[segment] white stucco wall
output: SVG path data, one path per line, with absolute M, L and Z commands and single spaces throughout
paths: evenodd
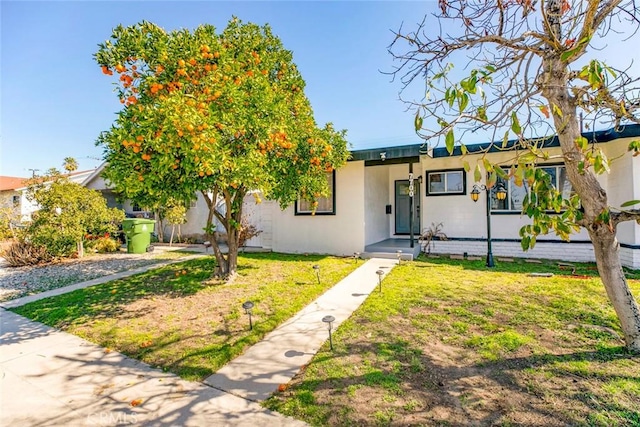
M 393 214 L 386 214 L 385 208 L 387 204 L 392 204 L 389 189 L 389 169 L 386 165 L 365 167 L 365 185 L 364 189 L 365 193 L 365 245 L 367 245 L 384 240 L 390 237 L 390 223 L 389 218 Z
M 278 252 L 293 253 L 315 253 L 339 255 L 351 255 L 355 252 L 363 252 L 365 239 L 364 235 L 365 205 L 364 193 L 365 183 L 364 162 L 349 162 L 336 172 L 336 215 L 294 215 L 294 207 L 290 206 L 283 211 L 277 206 L 273 206 L 272 214 L 273 236 L 273 250 Z
M 433 223 L 443 223 L 442 231 L 450 237 L 479 238 L 487 239 L 486 214 L 486 192 L 481 192 L 478 202 L 473 202 L 470 195 L 475 183 L 473 173 L 477 161 L 481 161 L 481 155 L 469 155 L 464 158 L 471 165 L 471 171 L 466 174 L 466 193 L 462 195 L 423 196 L 422 223 L 427 227 Z M 492 238 L 499 239 L 514 239 L 519 238 L 519 231 L 522 226 L 532 223 L 530 219 L 525 215 L 515 212 L 513 213 L 492 213 L 491 218 L 491 226 Z M 458 156 L 453 157 L 431 158 L 424 155 L 421 159 L 422 174 L 426 177 L 427 172 L 438 170 L 461 169 L 464 161 Z M 513 156 L 512 152 L 487 154 L 492 162 L 508 162 Z M 572 235 L 572 240 L 589 240 L 588 234 L 584 231 Z M 545 236 L 540 236 L 540 239 L 562 240 L 553 233 Z M 552 155 L 559 153 L 559 149 L 554 149 L 550 151 Z M 600 181 L 606 181 L 606 177 L 601 177 Z M 484 169 L 481 165 L 483 176 L 485 175 Z

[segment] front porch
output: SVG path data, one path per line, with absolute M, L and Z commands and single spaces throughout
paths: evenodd
M 360 256 L 363 258 L 387 258 L 396 259 L 399 253 L 402 260 L 412 260 L 418 256 L 420 252 L 420 244 L 416 237 L 414 240 L 414 248 L 410 247 L 410 239 L 393 238 L 389 238 L 384 240 L 365 246 L 365 252 Z

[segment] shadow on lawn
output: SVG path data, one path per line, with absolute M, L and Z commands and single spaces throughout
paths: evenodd
M 416 421 L 429 423 L 443 420 L 433 413 L 443 409 L 452 417 L 444 421 L 455 424 L 464 420 L 465 425 L 491 425 L 504 421 L 503 417 L 515 411 L 532 425 L 540 425 L 535 420 L 553 425 L 575 425 L 584 423 L 586 415 L 601 411 L 613 414 L 623 421 L 621 425 L 633 425 L 640 420 L 640 411 L 636 408 L 625 407 L 614 394 L 594 392 L 603 386 L 596 382 L 639 381 L 639 376 L 623 374 L 624 369 L 617 369 L 618 373 L 593 370 L 583 375 L 572 368 L 571 362 L 608 362 L 622 359 L 640 363 L 640 355 L 631 354 L 623 347 L 613 347 L 597 351 L 578 351 L 566 354 L 551 354 L 509 358 L 489 362 L 469 363 L 459 359 L 452 361 L 440 355 L 430 355 L 402 340 L 386 343 L 369 343 L 361 342 L 342 347 L 338 345 L 334 354 L 321 353 L 312 361 L 322 370 L 331 370 L 331 359 L 349 358 L 353 354 L 376 354 L 379 359 L 367 373 L 360 375 L 334 375 L 327 378 L 303 380 L 294 387 L 298 390 L 324 391 L 334 396 L 340 390 L 373 386 L 369 399 L 375 398 L 376 392 L 389 393 L 424 403 Z M 352 413 L 352 396 L 342 399 L 331 399 L 331 413 Z M 535 373 L 545 377 L 541 386 L 532 385 Z M 366 414 L 356 414 L 357 422 L 371 422 Z M 402 424 L 403 420 L 399 414 L 393 421 Z

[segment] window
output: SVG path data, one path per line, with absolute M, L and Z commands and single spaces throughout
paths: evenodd
M 315 213 L 317 215 L 335 215 L 335 171 L 326 174 L 329 188 L 329 197 L 321 197 L 317 199 L 317 205 Z M 299 198 L 295 205 L 295 215 L 312 215 L 312 203 L 305 199 Z
M 466 194 L 466 179 L 464 170 L 451 170 L 449 171 L 439 171 L 427 172 L 427 195 L 443 195 Z
M 132 207 L 132 211 L 134 212 L 138 212 L 142 211 L 141 207 L 136 203 L 133 203 Z
M 16 207 L 20 205 L 20 195 L 13 195 L 12 200 L 13 206 Z
M 502 201 L 498 200 L 495 194 L 496 186 L 491 189 L 491 209 L 495 211 L 520 212 L 522 211 L 524 197 L 528 194 L 529 188 L 525 181 L 521 186 L 516 185 L 514 176 L 506 180 L 498 177 L 498 185 L 502 184 L 507 191 L 507 195 L 506 199 Z M 569 198 L 572 193 L 572 188 L 567 176 L 565 166 L 563 165 L 554 165 L 539 167 L 544 171 L 550 175 L 552 185 L 561 193 L 563 198 Z

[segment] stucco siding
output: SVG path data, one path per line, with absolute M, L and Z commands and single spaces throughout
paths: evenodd
M 389 169 L 386 165 L 378 166 L 365 167 L 365 226 L 365 245 L 367 245 L 389 238 L 390 234 L 390 224 L 389 217 L 392 215 L 386 213 L 386 205 L 392 205 L 389 190 Z
M 294 207 L 290 206 L 283 211 L 277 208 L 273 213 L 272 223 L 273 227 L 273 250 L 278 252 L 293 253 L 318 253 L 338 255 L 351 255 L 355 252 L 360 252 L 364 250 L 365 207 L 364 196 L 364 162 L 350 162 L 336 172 L 336 215 L 295 215 Z

